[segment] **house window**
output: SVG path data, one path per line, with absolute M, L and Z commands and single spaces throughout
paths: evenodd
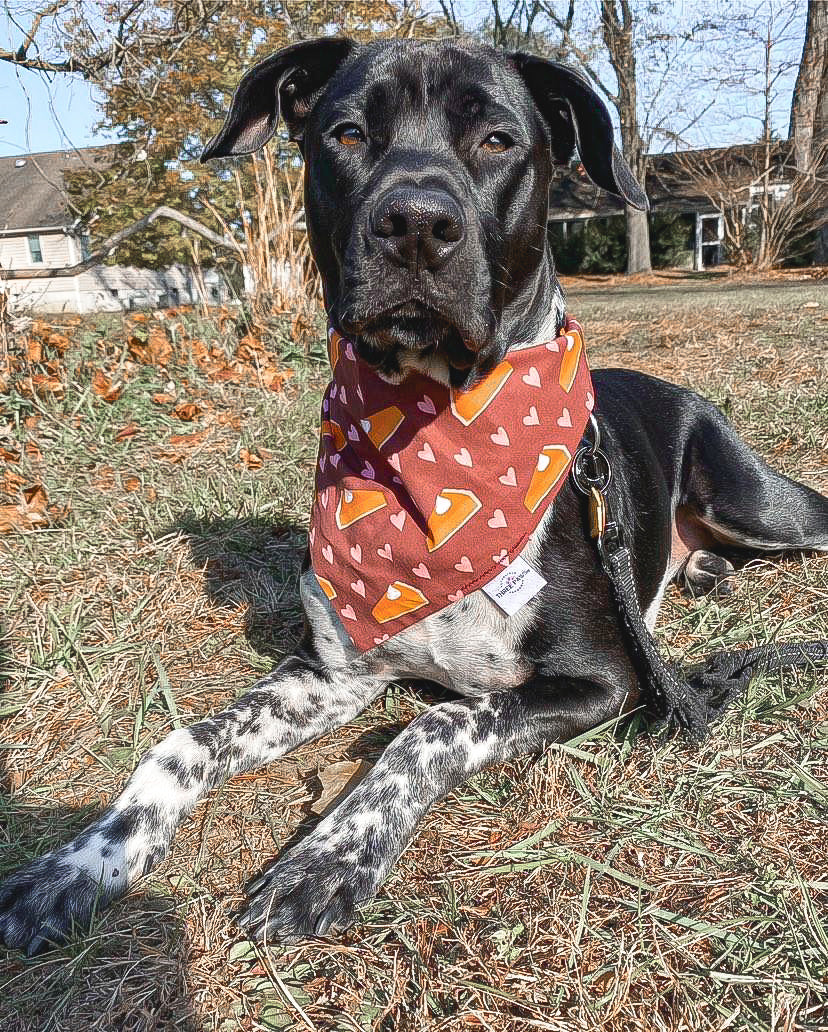
M 34 264 L 43 264 L 43 259 L 40 238 L 37 234 L 28 234 L 28 244 L 31 262 Z

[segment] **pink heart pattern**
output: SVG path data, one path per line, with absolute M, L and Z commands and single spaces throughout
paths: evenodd
M 467 391 L 451 389 L 418 373 L 409 373 L 399 385 L 387 384 L 360 358 L 353 343 L 332 330 L 328 339 L 334 377 L 321 403 L 325 423 L 316 464 L 316 487 L 308 539 L 314 573 L 350 639 L 361 652 L 379 646 L 412 624 L 469 595 L 503 570 L 524 546 L 558 490 L 595 403 L 579 325 L 567 317 L 565 331 L 556 339 L 511 352 L 492 372 Z

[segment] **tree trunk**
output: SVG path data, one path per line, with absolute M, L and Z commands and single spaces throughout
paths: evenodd
M 640 183 L 645 186 L 647 159 L 638 121 L 635 47 L 633 36 L 633 14 L 629 0 L 620 0 L 620 17 L 615 0 L 602 0 L 601 7 L 602 36 L 609 53 L 609 59 L 617 79 L 618 91 L 614 102 L 619 114 L 623 154 Z M 627 275 L 651 271 L 649 231 L 647 214 L 626 205 Z
M 823 0 L 809 0 L 805 42 L 792 99 L 789 136 L 793 144 L 796 167 L 802 172 L 809 173 L 815 156 L 814 146 L 820 127 L 818 122 L 825 119 L 825 109 L 828 104 L 828 4 Z
M 803 174 L 824 175 L 828 148 L 828 4 L 823 0 L 809 0 L 805 43 L 793 95 L 789 134 L 793 147 L 796 168 Z M 812 259 L 816 265 L 828 264 L 828 225 L 817 230 Z
M 626 205 L 627 275 L 651 272 L 650 243 L 648 217 L 648 213 Z

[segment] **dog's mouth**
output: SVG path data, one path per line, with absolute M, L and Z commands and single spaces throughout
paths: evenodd
M 358 320 L 343 320 L 342 330 L 354 340 L 361 358 L 370 364 L 379 367 L 387 365 L 388 359 L 402 352 L 408 352 L 423 356 L 440 355 L 453 369 L 469 370 L 474 364 L 478 348 L 466 338 L 456 323 L 436 310 L 419 301 L 407 301 L 362 321 Z

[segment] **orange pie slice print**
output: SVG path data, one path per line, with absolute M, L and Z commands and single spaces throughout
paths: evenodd
M 353 490 L 343 489 L 338 502 L 336 513 L 336 521 L 338 528 L 342 530 L 362 519 L 386 507 L 387 503 L 383 492 L 378 490 Z
M 403 422 L 404 418 L 402 411 L 395 406 L 390 406 L 360 420 L 361 427 L 377 449 L 381 449 Z
M 340 343 L 342 338 L 338 332 L 332 328 L 329 335 L 329 351 L 330 363 L 332 370 L 336 365 L 340 356 Z
M 401 581 L 394 581 L 387 589 L 385 593 L 372 609 L 372 615 L 377 622 L 382 624 L 400 617 L 417 610 L 428 604 L 428 600 L 419 589 Z
M 427 521 L 427 545 L 429 553 L 437 550 L 468 522 L 481 507 L 481 501 L 470 490 L 444 488 L 436 496 L 434 509 Z
M 322 590 L 328 599 L 332 600 L 337 597 L 337 593 L 334 587 L 330 581 L 323 577 L 316 575 L 316 578 Z
M 450 404 L 453 415 L 465 426 L 469 426 L 488 406 L 494 399 L 503 387 L 513 372 L 513 366 L 507 361 L 503 361 L 480 383 L 467 391 L 460 391 L 450 390 Z
M 331 437 L 336 451 L 341 451 L 345 445 L 345 436 L 339 424 L 335 421 L 324 419 L 321 423 L 321 433 L 323 437 L 327 436 Z
M 568 469 L 572 457 L 565 445 L 553 444 L 545 446 L 539 454 L 536 469 L 533 474 L 524 501 L 525 506 L 529 511 L 534 513 L 543 500 L 555 486 Z
M 559 379 L 560 386 L 569 394 L 576 376 L 583 347 L 583 342 L 580 333 L 574 329 L 570 332 L 565 334 L 567 344 L 563 355 Z

